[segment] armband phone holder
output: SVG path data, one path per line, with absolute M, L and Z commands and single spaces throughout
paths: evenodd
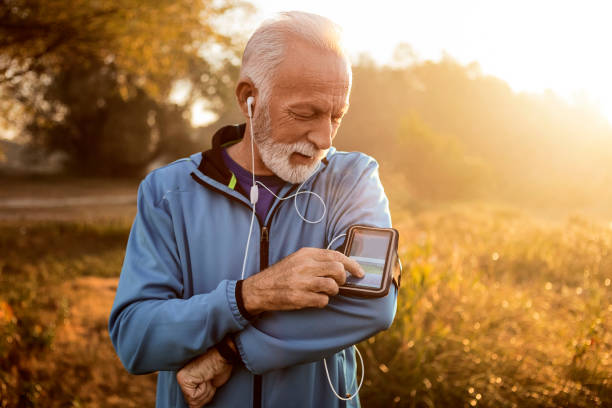
M 347 278 L 345 284 L 340 286 L 339 293 L 344 295 L 373 298 L 386 296 L 389 291 L 392 280 L 399 290 L 401 274 L 398 264 L 397 253 L 399 234 L 395 228 L 380 228 L 362 225 L 353 225 L 348 229 L 344 247 L 344 254 L 359 263 L 365 272 L 365 277 L 357 278 L 347 272 Z

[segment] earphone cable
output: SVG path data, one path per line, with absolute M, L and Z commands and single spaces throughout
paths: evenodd
M 316 172 L 316 170 L 305 180 L 302 182 L 294 194 L 283 198 L 279 197 L 261 182 L 255 180 L 254 157 L 254 134 L 252 120 L 252 110 L 251 105 L 252 101 L 252 97 L 248 97 L 247 101 L 249 113 L 251 152 L 252 184 L 250 194 L 250 199 L 252 207 L 252 214 L 242 267 L 241 279 L 244 279 L 246 265 L 256 210 L 256 204 L 258 200 L 258 195 L 257 184 L 259 184 L 279 200 L 285 200 L 294 197 L 294 206 L 299 217 L 305 222 L 313 224 L 321 222 L 325 216 L 326 212 L 326 206 L 324 201 L 321 196 L 314 192 L 310 191 L 300 191 L 303 186 Z M 312 194 L 320 200 L 323 206 L 323 214 L 318 220 L 314 221 L 307 220 L 300 212 L 297 206 L 297 196 L 300 194 Z M 337 398 L 344 401 L 349 401 L 357 396 L 362 386 L 365 375 L 365 368 L 362 356 L 356 345 L 353 345 L 356 351 L 360 361 L 362 369 L 362 375 L 357 391 L 348 397 L 342 397 L 337 393 L 332 384 L 327 364 L 326 358 L 323 358 L 324 365 L 329 386 Z M 347 235 L 344 233 L 333 238 L 326 248 L 329 249 L 334 242 L 341 237 Z
M 331 380 L 327 364 L 326 358 L 323 359 L 328 383 L 332 391 L 338 399 L 345 401 L 352 400 L 359 392 L 362 386 L 365 375 L 365 368 L 362 356 L 356 345 L 353 345 L 356 351 L 360 361 L 362 369 L 362 374 L 361 379 L 356 391 L 348 397 L 343 397 L 338 394 L 335 389 L 331 381 Z M 348 234 L 342 233 L 332 239 L 328 245 L 326 249 L 330 249 L 334 242 L 338 239 Z

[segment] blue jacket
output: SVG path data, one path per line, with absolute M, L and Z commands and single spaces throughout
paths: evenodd
M 332 382 L 340 395 L 354 391 L 357 386 L 355 357 L 351 346 L 389 327 L 395 315 L 397 292 L 394 284 L 386 297 L 375 299 L 334 296 L 325 308 L 265 313 L 251 323 L 241 315 L 235 298 L 235 286 L 240 277 L 252 210 L 244 192 L 233 190 L 232 175 L 222 163 L 221 147 L 241 139 L 245 125 L 224 127 L 214 135 L 212 150 L 185 158 L 153 171 L 141 183 L 138 191 L 137 212 L 130 234 L 124 262 L 109 322 L 110 337 L 118 355 L 129 373 L 141 374 L 159 371 L 157 386 L 157 407 L 186 407 L 176 379 L 176 371 L 233 332 L 244 366 L 234 367 L 230 380 L 217 391 L 209 407 L 319 407 L 360 406 L 357 398 L 347 403 L 337 399 L 329 388 L 323 364 L 326 356 Z M 379 179 L 377 162 L 366 154 L 341 152 L 332 147 L 316 173 L 303 185 L 303 190 L 317 192 L 325 201 L 328 213 L 319 224 L 304 223 L 297 214 L 292 199 L 274 202 L 265 219 L 254 224 L 245 276 L 254 274 L 303 247 L 326 248 L 329 242 L 353 224 L 367 224 L 382 227 L 391 227 L 388 202 Z M 296 202 L 306 219 L 317 220 L 324 210 L 318 199 L 311 194 L 299 194 Z M 278 195 L 282 197 L 293 193 L 298 186 L 287 183 Z

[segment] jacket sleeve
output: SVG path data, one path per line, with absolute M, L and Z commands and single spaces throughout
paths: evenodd
M 328 306 L 322 309 L 311 308 L 286 312 L 268 312 L 235 336 L 235 343 L 248 370 L 257 374 L 298 364 L 317 361 L 370 337 L 380 331 L 385 330 L 392 324 L 396 312 L 397 289 L 393 283 L 386 297 L 367 299 L 344 296 L 336 296 L 330 299 Z M 331 199 L 328 204 L 327 242 L 347 230 L 351 224 L 364 224 L 382 227 L 390 227 L 391 223 L 388 202 L 378 176 L 378 164 L 369 157 L 367 163 L 359 172 L 354 168 L 345 170 L 340 188 L 336 186 L 326 192 Z M 333 247 L 339 246 L 340 238 Z
M 203 353 L 222 339 L 228 333 L 242 330 L 249 323 L 240 315 L 235 298 L 235 281 L 224 280 L 211 292 L 182 299 L 183 289 L 181 267 L 171 217 L 164 207 L 163 199 L 155 199 L 151 185 L 147 178 L 141 183 L 138 193 L 138 210 L 130 234 L 123 266 L 109 321 L 109 329 L 111 340 L 120 359 L 130 373 L 139 374 L 162 370 L 178 370 L 189 360 Z

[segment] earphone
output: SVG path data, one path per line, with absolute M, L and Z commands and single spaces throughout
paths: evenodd
M 255 182 L 254 161 L 254 138 L 253 127 L 252 123 L 253 119 L 252 105 L 254 101 L 254 97 L 250 95 L 247 99 L 247 108 L 249 119 L 250 128 L 251 134 L 251 153 L 252 175 L 252 185 L 250 191 L 250 200 L 252 207 L 252 213 L 249 231 L 249 234 L 247 240 L 241 275 L 241 280 L 245 279 L 244 278 L 246 263 L 248 256 L 248 252 L 253 225 L 256 212 L 256 204 L 258 200 L 258 190 L 257 186 Z
M 250 120 L 251 140 L 252 163 L 253 177 L 253 185 L 251 188 L 251 202 L 254 206 L 258 199 L 258 189 L 253 189 L 253 186 L 260 185 L 263 187 L 275 197 L 280 200 L 284 200 L 295 197 L 300 194 L 312 194 L 320 200 L 323 206 L 323 213 L 320 218 L 315 221 L 307 220 L 300 212 L 297 206 L 297 200 L 294 200 L 294 206 L 299 217 L 305 222 L 314 224 L 321 222 L 326 213 L 326 206 L 324 201 L 320 195 L 311 191 L 300 191 L 303 185 L 310 177 L 303 182 L 298 188 L 294 194 L 284 198 L 279 197 L 260 181 L 254 181 L 254 152 L 253 145 L 254 135 L 252 123 L 253 117 L 252 105 L 254 101 L 254 97 L 250 95 L 247 99 L 247 109 Z
M 355 344 L 353 346 L 359 358 L 361 364 L 362 370 L 362 374 L 361 379 L 356 391 L 352 394 L 348 393 L 346 397 L 340 396 L 336 391 L 331 381 L 330 375 L 328 370 L 326 358 L 323 359 L 324 363 L 324 366 L 329 386 L 337 398 L 344 401 L 348 401 L 353 399 L 359 392 L 362 386 L 365 375 L 365 368 L 362 356 L 359 350 Z M 330 249 L 334 242 L 338 239 L 347 235 L 346 233 L 342 233 L 332 239 L 328 245 L 326 249 Z
M 320 200 L 323 206 L 323 213 L 319 219 L 312 221 L 305 218 L 300 212 L 297 206 L 297 199 L 294 199 L 294 206 L 299 217 L 305 222 L 313 224 L 321 222 L 325 216 L 326 212 L 326 205 L 321 196 L 314 192 L 310 191 L 300 191 L 303 186 L 316 172 L 316 170 L 305 180 L 300 185 L 294 194 L 283 198 L 279 197 L 261 182 L 255 180 L 254 163 L 254 140 L 253 117 L 253 109 L 254 97 L 249 95 L 246 102 L 247 104 L 247 111 L 249 119 L 251 146 L 252 184 L 250 190 L 250 200 L 252 207 L 252 214 L 243 263 L 241 279 L 244 279 L 244 277 L 248 255 L 248 251 L 256 210 L 256 206 L 258 199 L 258 184 L 263 187 L 275 197 L 280 200 L 285 200 L 296 197 L 301 194 L 312 194 Z
M 253 96 L 249 96 L 247 99 L 247 104 L 248 116 L 251 120 L 252 118 L 252 105 L 254 101 L 254 97 Z
M 300 194 L 312 194 L 320 200 L 323 206 L 323 213 L 319 219 L 315 221 L 307 220 L 300 212 L 297 206 L 297 199 L 294 199 L 294 206 L 299 217 L 305 222 L 313 224 L 321 222 L 325 216 L 326 212 L 326 206 L 324 200 L 317 193 L 310 191 L 300 191 L 302 187 L 316 172 L 316 170 L 305 180 L 302 182 L 294 194 L 283 198 L 279 197 L 261 182 L 255 180 L 254 161 L 254 141 L 253 118 L 253 110 L 254 96 L 249 96 L 246 101 L 249 120 L 251 145 L 252 183 L 250 191 L 250 200 L 252 207 L 252 212 L 250 226 L 244 255 L 241 279 L 244 279 L 247 257 L 248 259 L 248 252 L 256 210 L 256 204 L 258 200 L 258 189 L 257 184 L 259 184 L 279 200 L 285 200 L 291 198 L 295 198 Z M 363 359 L 355 344 L 354 346 L 359 357 L 362 368 L 362 376 L 358 387 L 355 393 L 346 397 L 340 396 L 333 387 L 325 358 L 323 360 L 328 382 L 332 391 L 338 399 L 346 401 L 351 400 L 357 395 L 363 383 L 365 373 Z M 331 240 L 327 248 L 328 250 L 334 242 L 339 238 L 347 234 L 340 234 Z

